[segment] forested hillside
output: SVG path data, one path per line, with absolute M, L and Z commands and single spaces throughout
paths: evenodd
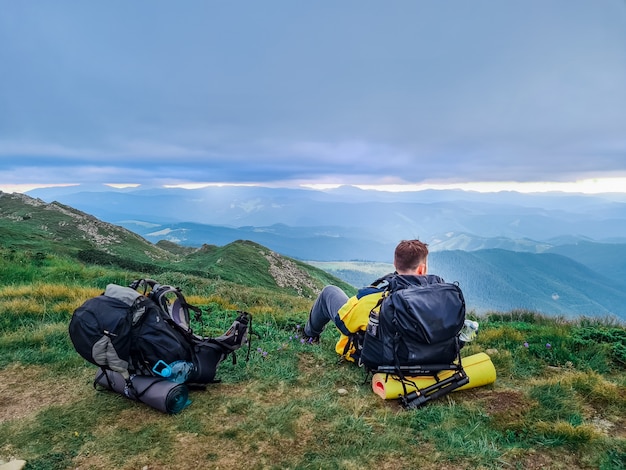
M 458 250 L 432 252 L 429 256 L 429 272 L 442 276 L 447 282 L 458 282 L 464 293 L 468 308 L 482 314 L 491 311 L 523 309 L 573 318 L 578 316 L 613 317 L 626 321 L 626 283 L 624 279 L 605 276 L 565 256 L 549 253 L 536 254 L 492 249 L 467 252 Z M 361 262 L 310 262 L 358 288 L 367 285 L 379 276 L 393 271 L 393 264 Z

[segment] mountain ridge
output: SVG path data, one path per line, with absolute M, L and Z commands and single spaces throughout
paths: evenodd
M 109 222 L 118 223 L 122 220 L 135 220 L 163 224 L 194 223 L 229 227 L 287 225 L 297 227 L 334 226 L 367 232 L 371 240 L 394 243 L 403 238 L 419 238 L 427 240 L 448 232 L 469 233 L 479 237 L 506 237 L 514 239 L 528 238 L 541 241 L 567 234 L 601 241 L 607 238 L 626 240 L 626 195 L 524 194 L 510 192 L 491 194 L 466 192 L 455 190 L 435 190 L 394 193 L 346 187 L 323 191 L 309 189 L 225 186 L 196 189 L 162 188 L 88 191 L 84 188 L 46 188 L 28 192 L 45 200 L 57 200 Z
M 0 249 L 34 251 L 42 255 L 55 254 L 90 264 L 115 265 L 124 269 L 151 274 L 171 270 L 248 286 L 283 290 L 294 294 L 311 298 L 327 283 L 336 283 L 350 292 L 352 287 L 324 271 L 297 260 L 292 260 L 251 241 L 238 240 L 222 247 L 205 245 L 197 249 L 186 249 L 167 243 L 153 244 L 139 235 L 122 227 L 102 221 L 88 214 L 56 202 L 49 203 L 21 194 L 0 193 Z

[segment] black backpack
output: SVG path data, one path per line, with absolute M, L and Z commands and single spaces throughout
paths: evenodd
M 128 379 L 132 368 L 130 364 L 132 337 L 131 333 L 133 325 L 143 314 L 145 307 L 140 306 L 142 302 L 138 295 L 133 298 L 132 294 L 123 300 L 117 297 L 103 294 L 86 301 L 74 311 L 69 326 L 69 334 L 75 349 L 86 360 L 96 365 L 116 371 Z
M 218 364 L 243 344 L 249 342 L 248 329 L 251 318 L 247 312 L 241 312 L 229 330 L 219 338 L 202 337 L 194 334 L 189 325 L 189 310 L 200 312 L 198 308 L 187 303 L 179 289 L 168 286 L 162 286 L 153 281 L 135 281 L 130 288 L 109 284 L 103 294 L 88 300 L 75 310 L 69 325 L 69 334 L 76 351 L 84 358 L 95 365 L 118 372 L 127 380 L 132 375 L 158 375 L 158 364 L 170 364 L 177 361 L 193 362 L 193 370 L 186 382 L 196 384 L 206 384 L 214 381 Z M 164 293 L 177 291 L 178 306 L 169 305 Z M 142 294 L 136 290 L 143 284 L 156 288 Z M 171 317 L 172 306 L 180 317 L 181 325 Z
M 370 314 L 370 320 L 362 339 L 362 348 L 360 352 L 360 362 L 367 370 L 398 370 L 430 364 L 450 364 L 459 358 L 460 345 L 458 335 L 464 324 L 466 309 L 463 294 L 458 285 L 444 282 L 442 278 L 434 275 L 420 276 L 408 276 L 392 275 L 387 278 L 389 285 L 378 304 Z

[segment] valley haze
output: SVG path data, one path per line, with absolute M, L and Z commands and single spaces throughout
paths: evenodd
M 418 238 L 427 243 L 431 251 L 429 271 L 461 285 L 469 309 L 479 313 L 496 310 L 527 309 L 547 314 L 567 316 L 612 316 L 626 320 L 626 194 L 519 193 L 515 192 L 481 193 L 456 190 L 435 190 L 412 192 L 390 192 L 366 190 L 345 186 L 327 190 L 276 188 L 253 186 L 217 186 L 195 189 L 165 188 L 113 188 L 104 185 L 45 188 L 28 191 L 28 195 L 49 202 L 58 201 L 108 222 L 122 226 L 153 242 L 168 240 L 184 246 L 199 247 L 205 244 L 222 246 L 238 239 L 251 240 L 283 255 L 317 264 L 336 276 L 360 288 L 392 268 L 393 250 L 400 239 Z

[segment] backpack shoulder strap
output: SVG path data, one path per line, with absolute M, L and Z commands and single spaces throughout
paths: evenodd
M 191 332 L 190 311 L 194 311 L 194 320 L 201 323 L 202 321 L 202 312 L 200 308 L 187 302 L 180 288 L 169 285 L 162 285 L 151 279 L 136 280 L 131 284 L 131 288 L 137 289 L 144 285 L 144 295 L 146 295 L 177 325 L 186 331 Z M 167 294 L 175 294 L 176 298 L 173 302 L 167 299 Z M 151 292 L 147 292 L 149 287 Z

